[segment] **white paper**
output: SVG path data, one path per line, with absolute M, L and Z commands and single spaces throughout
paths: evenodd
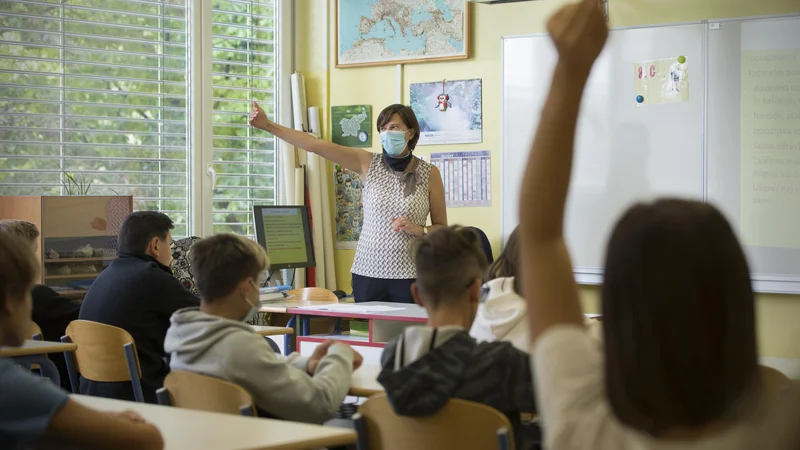
M 305 87 L 303 74 L 298 73 L 294 73 L 291 77 L 292 106 L 294 122 L 293 125 L 295 130 L 307 132 L 308 130 L 308 122 Z
M 308 108 L 308 120 L 309 132 L 317 138 L 321 138 L 322 136 L 320 121 L 320 114 L 319 107 L 314 106 Z
M 298 309 L 303 309 L 323 311 L 355 312 L 362 313 L 370 313 L 396 311 L 403 310 L 404 308 L 384 306 L 385 305 L 369 305 L 347 304 L 330 304 L 332 305 L 298 307 Z

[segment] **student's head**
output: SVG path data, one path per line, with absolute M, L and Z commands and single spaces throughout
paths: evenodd
M 476 314 L 480 298 L 482 279 L 487 267 L 486 257 L 481 249 L 478 235 L 471 229 L 454 226 L 439 229 L 426 236 L 419 245 L 416 255 L 417 280 L 412 286 L 412 293 L 416 302 L 430 311 L 438 311 L 444 309 L 462 311 L 469 314 L 470 326 Z
M 38 249 L 38 238 L 40 234 L 38 229 L 35 224 L 22 220 L 5 219 L 7 220 L 0 220 L 0 233 L 15 236 L 29 243 L 35 253 Z
M 259 298 L 259 286 L 261 274 L 270 266 L 266 251 L 254 241 L 232 234 L 219 234 L 196 242 L 192 248 L 191 264 L 195 277 L 198 290 L 205 305 L 213 305 L 214 309 L 235 320 L 246 319 L 253 308 L 258 306 Z
M 656 435 L 675 429 L 697 429 L 713 423 L 733 419 L 744 396 L 760 390 L 754 316 L 754 299 L 747 262 L 733 230 L 719 211 L 708 204 L 688 200 L 666 199 L 632 206 L 618 222 L 608 243 L 602 292 L 603 325 L 607 393 L 614 413 L 626 425 Z
M 487 280 L 502 278 L 515 277 L 514 286 L 514 290 L 518 295 L 522 295 L 521 283 L 521 279 L 518 275 L 519 266 L 520 262 L 519 257 L 520 246 L 519 239 L 518 226 L 509 237 L 501 254 L 490 266 L 487 271 Z
M 172 240 L 171 231 L 174 227 L 172 220 L 165 214 L 154 211 L 138 211 L 129 215 L 121 225 L 119 240 L 120 252 L 151 256 L 164 266 L 169 266 L 172 260 L 171 244 Z
M 413 151 L 420 137 L 420 127 L 414 111 L 411 107 L 400 104 L 395 104 L 387 107 L 379 114 L 376 125 L 378 132 L 391 131 L 398 131 L 403 132 L 408 151 Z M 404 150 L 400 155 L 393 156 L 400 156 L 408 153 Z
M 19 346 L 30 336 L 31 320 L 31 289 L 38 275 L 38 266 L 33 253 L 30 248 L 30 241 L 5 233 L 0 233 L 0 345 Z

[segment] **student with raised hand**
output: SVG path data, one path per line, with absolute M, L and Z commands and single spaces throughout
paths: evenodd
M 120 413 L 101 412 L 83 406 L 47 379 L 37 377 L 19 367 L 11 358 L 0 358 L 0 449 L 18 449 L 29 448 L 42 439 L 55 443 L 77 444 L 84 448 L 125 449 L 145 450 L 163 448 L 163 441 L 157 428 L 146 422 L 135 413 L 128 411 Z M 0 346 L 19 347 L 29 338 L 32 305 L 31 290 L 38 275 L 38 265 L 30 248 L 30 243 L 8 234 L 0 234 Z
M 425 237 L 417 250 L 416 259 L 418 278 L 412 286 L 412 293 L 417 304 L 424 307 L 429 318 L 426 325 L 408 327 L 395 339 L 386 346 L 382 355 L 382 370 L 377 379 L 383 386 L 395 412 L 404 416 L 426 416 L 437 413 L 452 397 L 485 404 L 498 410 L 508 417 L 513 426 L 517 450 L 536 448 L 538 438 L 536 430 L 522 429 L 520 413 L 535 413 L 536 409 L 528 353 L 515 348 L 508 342 L 477 342 L 468 332 L 474 321 L 481 295 L 481 283 L 487 264 L 476 233 L 469 228 L 447 227 L 438 230 Z
M 505 341 L 511 342 L 516 348 L 528 352 L 530 344 L 526 315 L 527 303 L 521 296 L 521 280 L 518 276 L 519 266 L 519 229 L 517 228 L 510 235 L 501 254 L 489 267 L 486 274 L 487 281 L 483 287 L 483 297 L 478 309 L 475 320 L 470 330 L 470 335 L 480 342 Z
M 617 223 L 608 244 L 602 293 L 603 323 L 603 349 L 593 344 L 584 327 L 578 292 L 563 232 L 564 212 L 573 159 L 575 130 L 582 93 L 594 62 L 606 41 L 608 31 L 598 0 L 586 0 L 560 8 L 547 24 L 559 58 L 524 175 L 520 200 L 523 294 L 527 300 L 538 403 L 548 449 L 735 449 L 747 430 L 747 401 L 761 391 L 757 361 L 753 298 L 748 267 L 742 250 L 729 224 L 713 206 L 693 201 L 668 199 L 632 206 Z
M 172 316 L 164 347 L 171 356 L 170 365 L 172 370 L 190 371 L 216 377 L 239 385 L 252 396 L 260 417 L 269 417 L 302 422 L 321 423 L 333 419 L 349 390 L 353 370 L 358 368 L 363 360 L 360 354 L 344 343 L 329 341 L 318 346 L 310 358 L 301 357 L 295 353 L 287 358 L 275 353 L 268 343 L 247 324 L 258 311 L 260 277 L 269 267 L 267 252 L 254 241 L 232 234 L 220 234 L 196 242 L 192 248 L 192 267 L 202 300 L 199 308 L 187 308 L 178 311 Z

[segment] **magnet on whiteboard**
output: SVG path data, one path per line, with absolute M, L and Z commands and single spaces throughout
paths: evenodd
M 636 99 L 637 103 L 642 103 L 644 99 L 645 98 L 641 95 L 637 95 Z
M 720 29 L 720 23 L 709 23 L 709 29 L 713 30 L 717 30 Z
M 681 64 L 685 63 L 686 61 L 686 60 L 685 56 L 679 56 L 678 58 L 678 62 Z

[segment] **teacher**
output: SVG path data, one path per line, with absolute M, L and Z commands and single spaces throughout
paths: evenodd
M 388 106 L 379 114 L 376 125 L 380 134 L 383 152 L 378 154 L 357 148 L 346 147 L 319 139 L 308 134 L 282 126 L 271 121 L 254 101 L 248 122 L 254 127 L 265 131 L 290 144 L 320 156 L 359 174 L 363 181 L 362 199 L 364 215 L 363 224 L 352 269 L 352 285 L 356 302 L 377 301 L 412 303 L 411 286 L 416 278 L 415 252 L 420 241 L 427 234 L 447 225 L 446 208 L 442 178 L 438 168 L 412 155 L 420 136 L 420 129 L 416 116 L 410 107 L 398 104 Z M 431 216 L 431 225 L 427 225 L 427 216 Z

